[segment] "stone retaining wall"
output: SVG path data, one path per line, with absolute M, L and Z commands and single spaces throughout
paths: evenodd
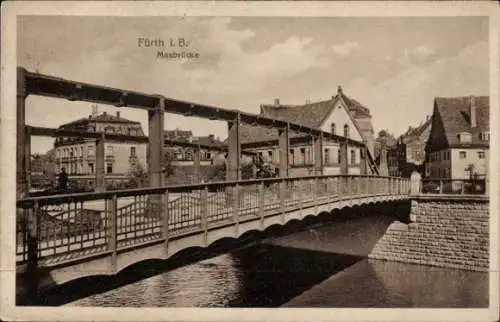
M 488 271 L 489 267 L 489 201 L 488 197 L 464 196 L 441 196 L 417 196 L 412 201 L 410 216 L 410 223 L 395 222 L 390 225 L 384 235 L 375 245 L 368 257 L 371 258 L 451 268 L 479 271 Z

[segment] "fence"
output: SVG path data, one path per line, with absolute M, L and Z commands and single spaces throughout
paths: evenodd
M 420 193 L 429 194 L 475 194 L 483 195 L 487 194 L 487 181 L 484 179 L 423 179 L 421 185 Z
M 337 198 L 364 195 L 395 194 L 409 194 L 410 185 L 408 179 L 387 177 L 357 175 L 345 176 L 314 176 L 294 178 L 277 178 L 211 183 L 153 188 L 111 191 L 96 193 L 84 193 L 26 198 L 17 202 L 18 215 L 17 226 L 17 262 L 22 263 L 28 260 L 28 245 L 36 245 L 35 249 L 31 248 L 30 252 L 36 254 L 37 260 L 55 262 L 100 252 L 114 251 L 120 248 L 152 240 L 167 239 L 171 236 L 207 230 L 221 224 L 236 224 L 244 220 L 261 219 L 267 216 L 335 201 Z

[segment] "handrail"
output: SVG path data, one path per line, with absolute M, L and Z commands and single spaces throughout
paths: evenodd
M 273 178 L 254 179 L 234 181 L 224 181 L 201 183 L 166 186 L 151 188 L 152 187 L 117 190 L 101 192 L 88 192 L 68 194 L 62 194 L 49 196 L 29 197 L 21 199 L 16 202 L 17 206 L 23 208 L 31 206 L 35 201 L 42 201 L 47 204 L 54 203 L 61 203 L 72 200 L 85 201 L 101 199 L 110 199 L 114 195 L 121 197 L 133 196 L 140 194 L 161 194 L 167 191 L 172 192 L 180 192 L 192 190 L 198 190 L 205 187 L 215 187 L 241 185 L 249 185 L 257 183 L 272 183 L 284 181 L 291 181 L 324 178 L 362 177 L 369 178 L 392 179 L 408 179 L 388 176 L 366 175 L 361 175 L 355 174 L 353 175 L 315 175 L 295 177 Z

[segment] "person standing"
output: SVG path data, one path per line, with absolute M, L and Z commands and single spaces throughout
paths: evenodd
M 59 187 L 58 187 L 60 191 L 66 191 L 67 189 L 68 180 L 68 176 L 64 167 L 63 167 L 59 176 Z

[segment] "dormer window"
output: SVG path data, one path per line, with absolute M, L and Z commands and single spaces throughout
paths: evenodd
M 458 136 L 460 143 L 465 144 L 470 144 L 472 140 L 472 136 L 471 133 L 467 132 L 461 132 L 463 133 L 459 133 Z
M 489 131 L 484 131 L 486 132 L 480 132 L 479 135 L 479 139 L 483 141 L 489 141 L 490 135 Z

